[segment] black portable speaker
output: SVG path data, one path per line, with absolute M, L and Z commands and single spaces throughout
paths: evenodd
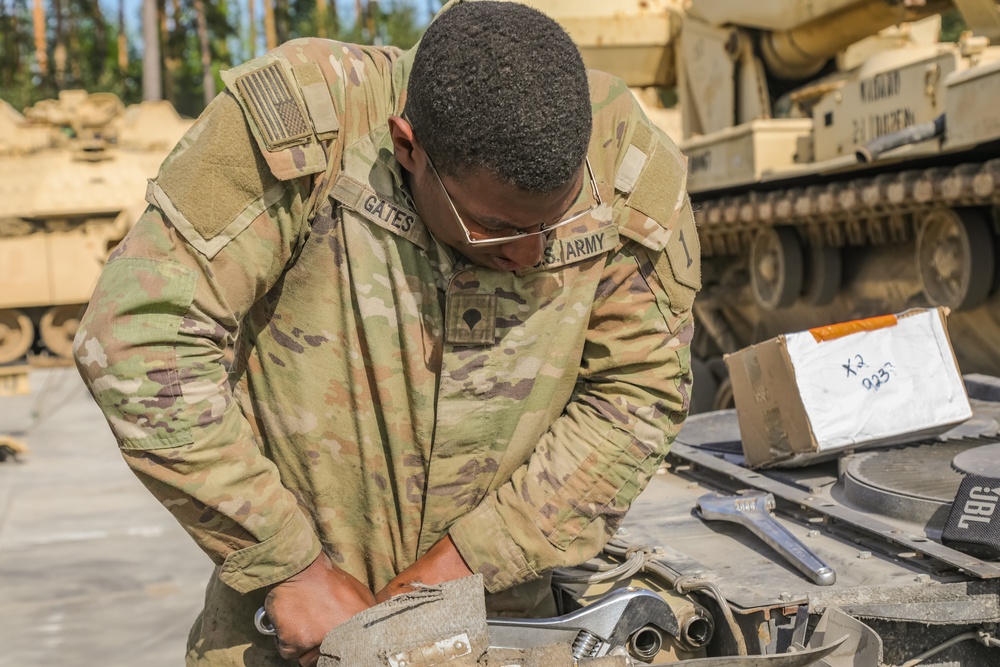
M 962 481 L 948 517 L 942 536 L 942 541 L 945 545 L 985 560 L 1000 560 L 1000 478 L 969 475 Z

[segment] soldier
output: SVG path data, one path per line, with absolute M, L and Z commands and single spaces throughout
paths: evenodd
M 455 2 L 438 16 L 414 51 L 301 39 L 224 74 L 228 85 L 169 156 L 147 190 L 148 210 L 109 260 L 75 342 L 75 359 L 133 471 L 217 564 L 189 641 L 188 664 L 207 665 L 314 663 L 324 633 L 356 613 L 419 582 L 431 584 L 482 573 L 493 613 L 553 613 L 546 572 L 593 557 L 614 533 L 628 507 L 654 473 L 686 416 L 690 389 L 691 304 L 700 282 L 697 237 L 685 189 L 685 161 L 670 140 L 648 123 L 621 80 L 585 69 L 576 47 L 556 22 L 514 2 Z M 253 630 L 252 614 L 263 603 L 277 631 L 277 644 Z M 237 331 L 235 361 L 227 377 L 221 354 Z

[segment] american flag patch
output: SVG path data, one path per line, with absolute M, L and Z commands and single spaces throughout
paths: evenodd
M 275 62 L 239 77 L 235 82 L 236 87 L 253 117 L 268 149 L 272 151 L 298 144 L 307 143 L 312 131 L 299 102 L 292 94 L 287 77 L 279 62 Z

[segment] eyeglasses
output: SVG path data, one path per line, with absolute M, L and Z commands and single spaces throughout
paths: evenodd
M 538 231 L 530 232 L 517 229 L 480 232 L 473 233 L 469 229 L 458 212 L 452 199 L 428 155 L 428 163 L 444 194 L 455 217 L 463 231 L 469 246 L 484 246 L 499 245 L 520 239 L 547 235 L 556 229 L 574 222 L 594 212 L 594 211 L 603 204 L 588 157 L 585 162 L 595 203 L 587 209 L 572 215 L 552 225 L 540 225 Z

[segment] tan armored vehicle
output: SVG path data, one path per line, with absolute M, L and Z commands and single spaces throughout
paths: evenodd
M 145 179 L 154 176 L 159 164 L 191 124 L 180 118 L 168 102 L 143 103 L 126 109 L 114 94 L 63 91 L 58 100 L 46 100 L 26 110 L 24 116 L 0 100 L 0 365 L 14 363 L 33 351 L 46 350 L 51 357 L 69 358 L 78 320 L 110 250 L 118 243 L 144 208 Z
M 587 65 L 621 75 L 649 108 L 649 116 L 675 138 L 689 159 L 689 187 L 696 212 L 704 261 L 704 289 L 695 306 L 698 320 L 696 410 L 729 405 L 730 395 L 720 355 L 781 333 L 921 306 L 949 306 L 951 333 L 962 372 L 1000 374 L 1000 316 L 997 263 L 1000 166 L 1000 47 L 989 45 L 1000 37 L 1000 14 L 996 0 L 812 0 L 689 0 L 538 0 L 532 3 L 561 21 L 581 46 Z M 941 12 L 958 9 L 970 29 L 957 43 L 939 43 Z M 655 109 L 666 89 L 677 101 L 672 109 Z

